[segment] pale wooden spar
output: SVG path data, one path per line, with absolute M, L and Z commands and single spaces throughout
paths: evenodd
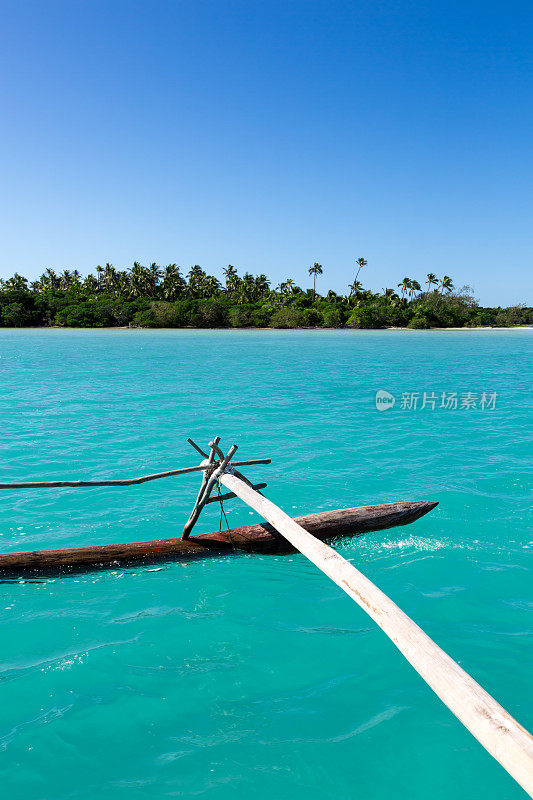
M 278 507 L 234 475 L 220 471 L 218 477 L 219 481 L 267 520 L 296 548 L 346 592 L 378 624 L 437 695 L 487 750 L 523 788 L 533 798 L 533 737 L 502 707 L 407 616 L 403 611 L 366 577 L 333 549 L 310 534 Z

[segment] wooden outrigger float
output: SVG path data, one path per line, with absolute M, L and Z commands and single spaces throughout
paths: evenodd
M 264 553 L 287 552 L 293 549 L 271 524 L 261 523 L 196 536 L 187 539 L 173 538 L 152 541 L 90 546 L 85 547 L 0 554 L 0 578 L 10 576 L 35 576 L 41 574 L 77 572 L 178 560 L 188 560 L 217 556 L 233 551 Z M 296 522 L 319 540 L 360 535 L 367 532 L 408 524 L 418 519 L 437 505 L 433 502 L 420 501 L 416 502 L 392 503 L 322 512 L 295 518 Z
M 209 455 L 189 440 L 205 459 L 199 466 L 129 481 L 83 482 L 62 482 L 31 484 L 0 484 L 0 488 L 23 488 L 57 486 L 129 485 L 185 472 L 203 471 L 202 481 L 195 505 L 184 528 L 182 538 L 153 542 L 4 555 L 0 564 L 12 572 L 18 557 L 20 570 L 23 562 L 34 569 L 56 557 L 56 568 L 67 566 L 76 552 L 79 565 L 84 558 L 94 558 L 89 567 L 94 568 L 114 557 L 109 548 L 134 548 L 122 557 L 116 549 L 114 555 L 138 562 L 149 559 L 148 548 L 160 548 L 151 556 L 167 558 L 180 540 L 182 552 L 194 557 L 207 551 L 226 552 L 240 541 L 241 549 L 255 549 L 260 543 L 268 549 L 289 546 L 299 551 L 329 577 L 374 620 L 437 695 L 465 726 L 532 798 L 533 796 L 533 737 L 388 597 L 354 566 L 320 539 L 354 533 L 358 523 L 367 525 L 366 530 L 376 530 L 399 524 L 411 514 L 410 522 L 428 512 L 436 503 L 404 503 L 328 512 L 293 519 L 258 491 L 266 484 L 254 485 L 235 468 L 245 464 L 268 463 L 268 460 L 230 463 L 237 449 L 234 444 L 225 456 L 220 449 L 218 436 L 209 445 Z M 205 505 L 237 496 L 264 518 L 267 524 L 251 526 L 190 538 L 190 533 Z M 209 497 L 216 485 L 219 489 L 219 497 Z M 227 495 L 220 495 L 221 484 L 230 491 Z M 134 559 L 133 552 L 141 557 Z

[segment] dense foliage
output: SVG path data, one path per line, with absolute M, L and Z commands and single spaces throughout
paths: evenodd
M 129 326 L 134 327 L 162 327 L 233 328 L 254 327 L 294 328 L 300 327 L 363 328 L 407 327 L 421 330 L 433 327 L 508 326 L 533 323 L 533 309 L 529 307 L 493 308 L 480 307 L 467 286 L 457 292 L 448 275 L 439 280 L 433 273 L 428 273 L 424 291 L 416 280 L 405 278 L 398 284 L 397 291 L 389 287 L 377 293 L 364 289 L 358 278 L 360 270 L 368 264 L 361 258 L 356 261 L 357 273 L 345 296 L 330 290 L 323 296 L 316 291 L 317 278 L 324 272 L 322 266 L 316 262 L 308 271 L 313 280 L 313 289 L 303 290 L 290 277 L 273 290 L 265 274 L 254 276 L 247 272 L 241 277 L 231 264 L 224 271 L 225 285 L 196 265 L 185 276 L 175 263 L 162 269 L 155 264 L 145 267 L 136 262 L 131 270 L 119 271 L 109 264 L 84 278 L 75 270 L 57 274 L 49 268 L 37 281 L 31 283 L 19 274 L 0 282 L 0 327 L 50 326 L 85 327 Z

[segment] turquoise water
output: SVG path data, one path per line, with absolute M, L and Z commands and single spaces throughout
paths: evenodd
M 2 480 L 135 476 L 197 462 L 186 436 L 204 443 L 217 432 L 226 446 L 236 441 L 243 458 L 273 456 L 273 465 L 249 468 L 249 476 L 270 481 L 266 494 L 292 514 L 401 499 L 436 499 L 440 507 L 415 524 L 339 543 L 338 550 L 380 586 L 526 727 L 533 730 L 531 553 L 533 332 L 33 331 L 0 331 Z M 246 556 L 61 578 L 0 583 L 2 629 L 0 664 L 0 778 L 4 797 L 17 800 L 193 798 L 308 798 L 519 799 L 524 793 L 445 708 L 364 612 L 301 556 Z M 199 478 L 194 475 L 121 489 L 5 491 L 0 494 L 2 551 L 178 536 L 196 492 Z M 401 392 L 446 392 L 497 393 L 495 409 L 401 409 Z M 238 500 L 227 504 L 231 526 L 256 519 Z M 378 413 L 374 398 L 379 388 L 396 396 L 395 407 Z M 218 511 L 209 505 L 197 530 L 219 529 Z

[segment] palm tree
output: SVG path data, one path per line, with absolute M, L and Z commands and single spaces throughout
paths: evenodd
M 102 281 L 103 285 L 107 291 L 111 291 L 115 287 L 116 281 L 116 271 L 112 264 L 107 261 L 103 274 Z
M 47 268 L 44 275 L 41 278 L 41 280 L 44 280 L 46 287 L 52 289 L 59 287 L 59 278 L 53 269 Z
M 235 293 L 239 285 L 240 281 L 237 270 L 233 265 L 227 265 L 229 266 L 222 271 L 226 279 L 226 291 L 230 294 Z
M 353 284 L 349 286 L 350 292 L 350 297 L 361 292 L 363 287 L 361 283 L 357 280 L 354 280 Z
M 383 296 L 386 300 L 390 300 L 391 301 L 395 299 L 398 299 L 398 296 L 392 288 L 386 288 L 382 290 L 383 292 Z
M 146 278 L 145 269 L 140 263 L 135 261 L 131 270 L 131 292 L 134 298 L 139 298 L 146 294 Z
M 412 297 L 414 293 L 421 290 L 421 287 L 418 281 L 414 280 L 412 280 L 409 287 L 410 291 L 410 296 Z
M 265 274 L 261 274 L 255 278 L 255 292 L 256 296 L 260 299 L 266 295 L 269 291 L 270 283 L 266 275 Z
M 444 289 L 448 292 L 450 292 L 454 289 L 454 285 L 451 278 L 449 276 L 445 275 L 442 279 L 440 284 L 442 292 Z
M 188 288 L 189 292 L 192 297 L 204 297 L 204 287 L 207 276 L 204 270 L 199 265 L 195 265 L 190 270 L 187 276 L 188 280 Z
M 240 284 L 239 299 L 241 303 L 252 302 L 255 298 L 255 294 L 256 286 L 254 277 L 251 273 L 247 272 L 244 275 Z
M 15 272 L 14 276 L 6 280 L 1 280 L 0 284 L 3 289 L 12 290 L 20 292 L 26 292 L 28 289 L 28 281 L 26 278 Z
M 117 290 L 118 296 L 126 297 L 128 298 L 132 295 L 131 288 L 131 280 L 130 275 L 128 271 L 119 271 L 116 278 Z
M 68 291 L 70 287 L 71 283 L 71 272 L 68 270 L 64 270 L 60 277 L 60 288 L 64 291 Z
M 411 279 L 407 277 L 404 277 L 402 281 L 398 285 L 398 287 L 401 287 L 402 296 L 405 296 L 411 285 Z
M 162 294 L 164 299 L 168 302 L 172 302 L 176 300 L 182 292 L 186 285 L 186 283 L 181 274 L 179 267 L 174 263 L 166 266 L 164 271 L 162 285 Z
M 427 279 L 425 283 L 428 287 L 428 293 L 431 289 L 432 284 L 433 285 L 437 285 L 439 282 L 437 277 L 433 272 L 432 274 L 431 272 L 427 274 Z
M 361 258 L 356 259 L 356 265 L 358 265 L 358 269 L 355 278 L 356 282 L 361 269 L 367 265 L 367 260 L 361 257 Z
M 294 286 L 294 280 L 290 277 L 285 280 L 287 281 L 281 283 L 279 288 L 283 294 L 290 294 L 293 286 Z
M 152 277 L 152 281 L 155 288 L 157 288 L 159 281 L 162 276 L 162 271 L 156 263 L 152 262 L 149 267 L 149 271 Z
M 220 281 L 216 277 L 206 274 L 202 280 L 199 287 L 200 293 L 203 298 L 211 298 L 217 296 L 220 292 L 222 288 Z
M 48 286 L 48 281 L 46 273 L 43 273 L 37 281 L 35 282 L 38 287 L 38 291 L 42 292 L 45 291 Z
M 90 294 L 95 294 L 98 290 L 98 282 L 94 275 L 90 274 L 84 279 L 83 286 L 86 292 Z
M 313 266 L 308 269 L 308 274 L 313 276 L 313 301 L 315 300 L 316 294 L 316 281 L 317 275 L 323 274 L 323 267 L 316 261 Z

